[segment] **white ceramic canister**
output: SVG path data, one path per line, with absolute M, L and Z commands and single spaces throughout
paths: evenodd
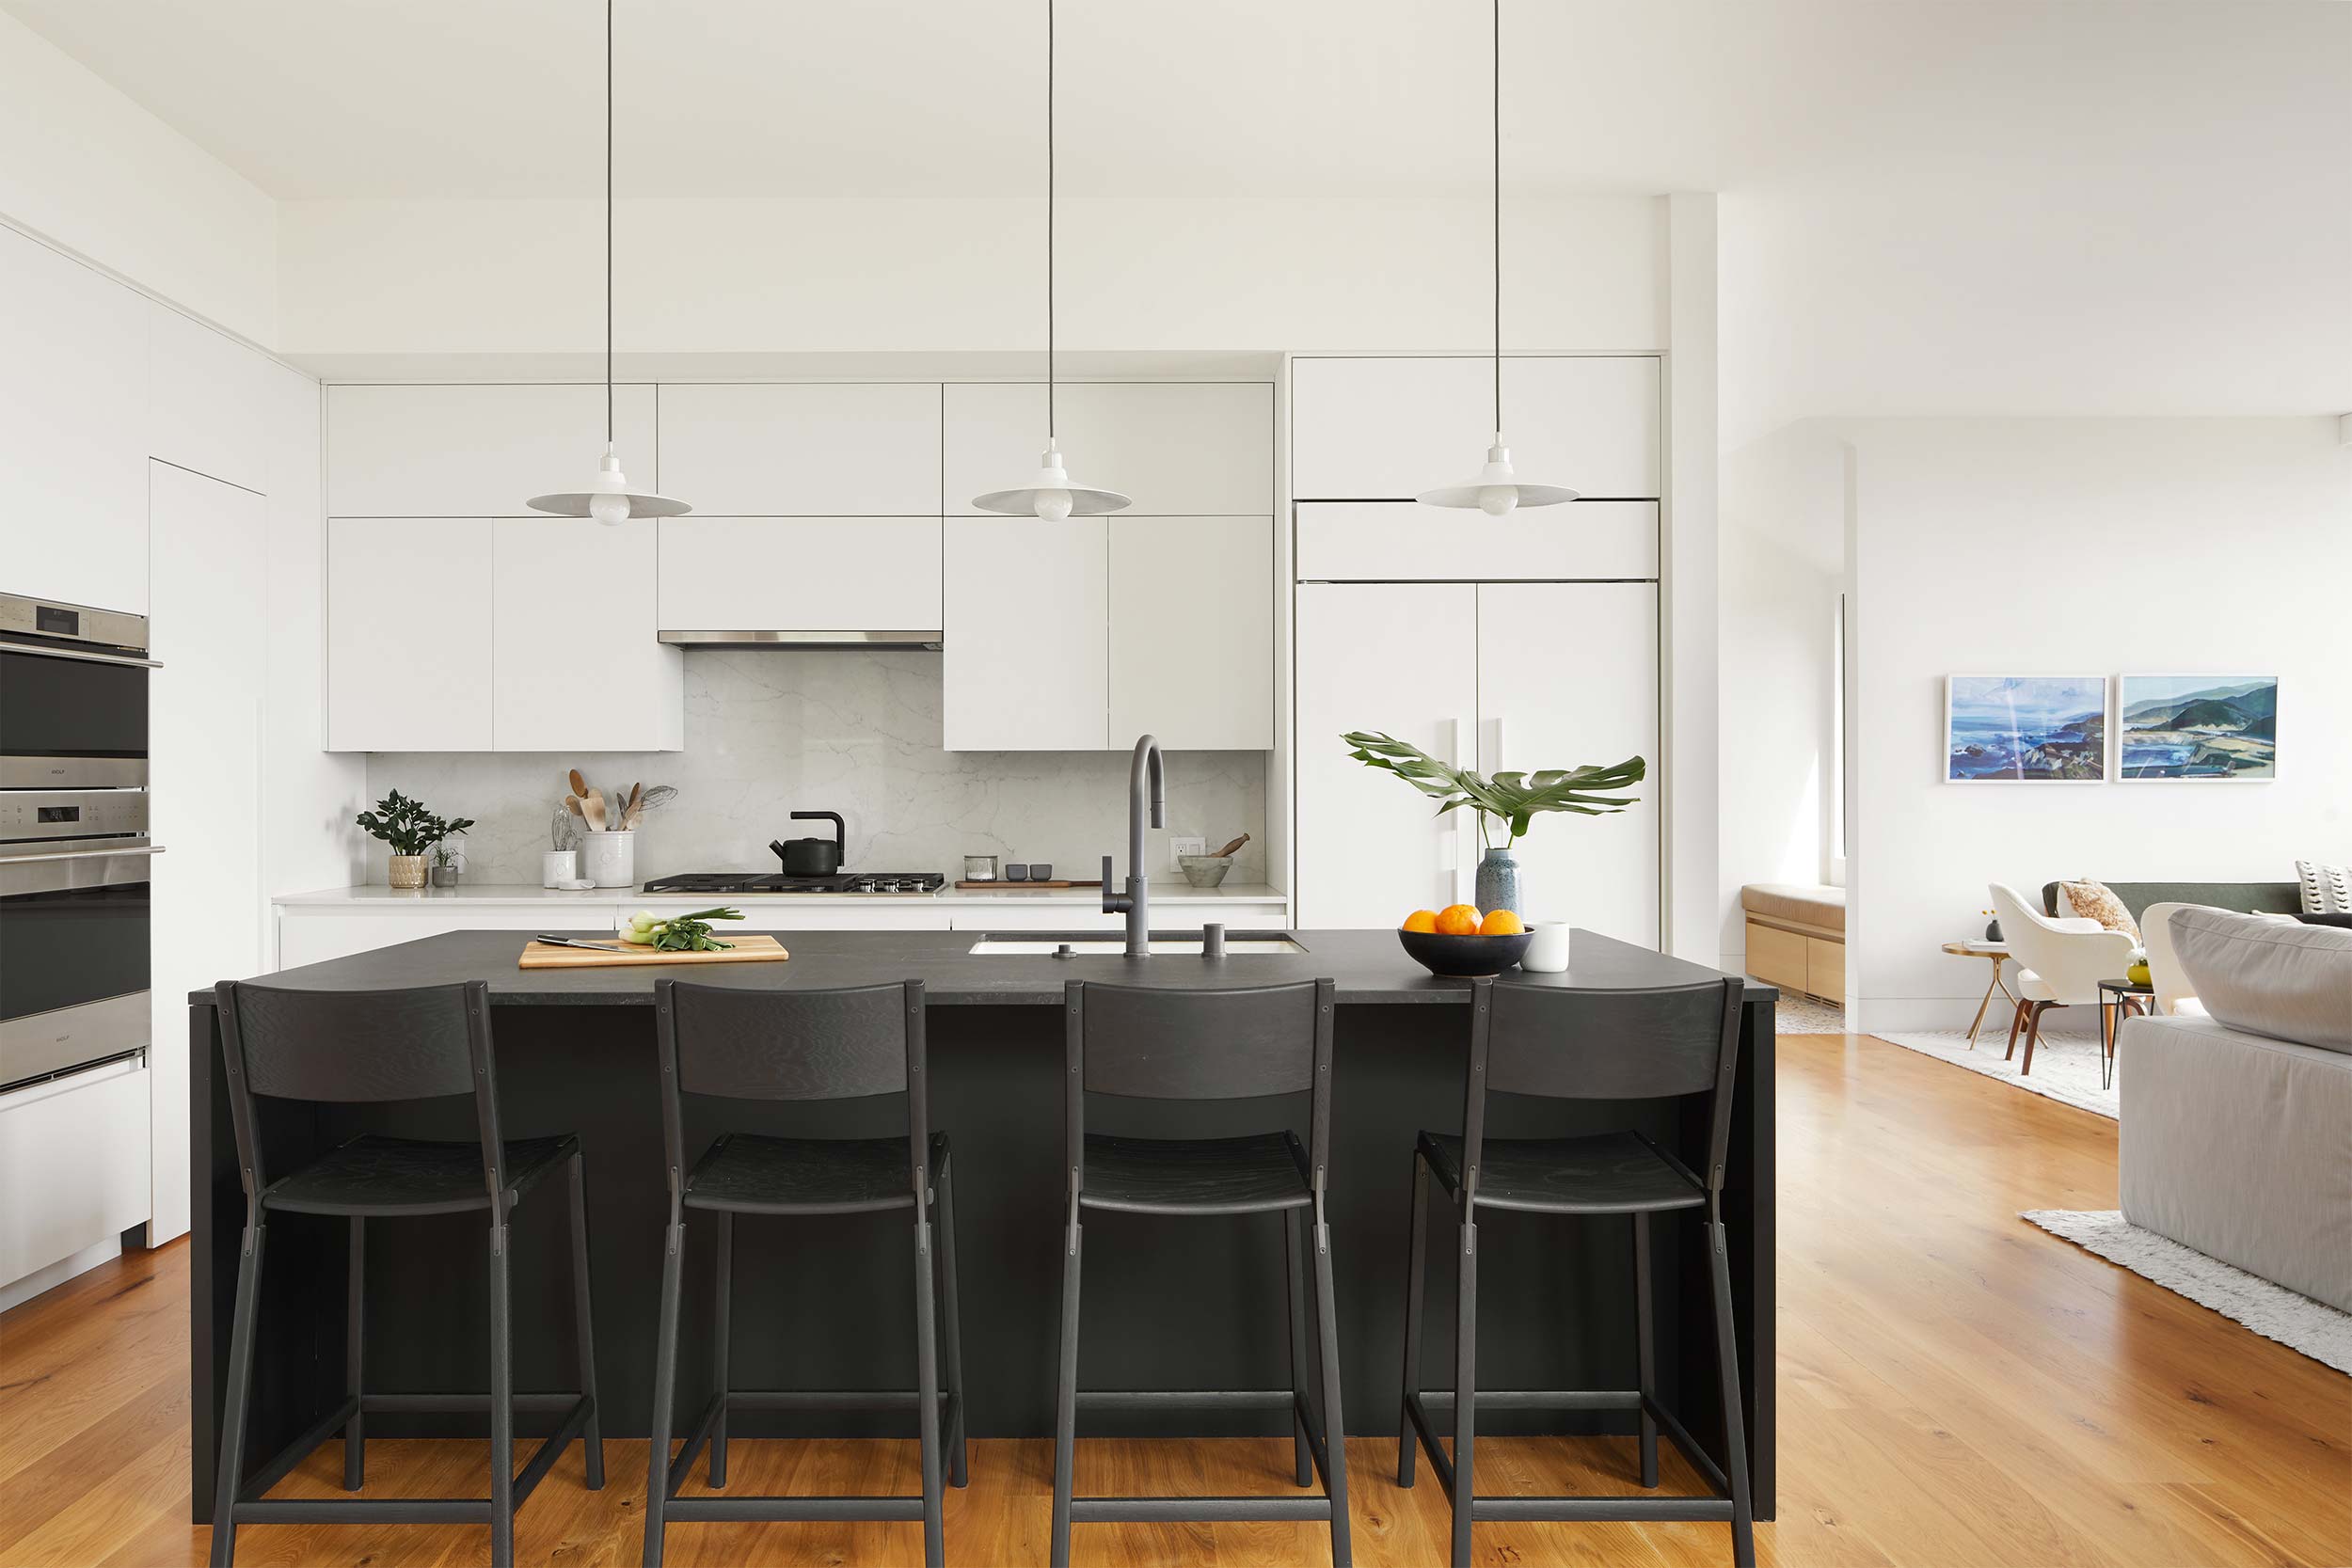
M 1520 967 L 1525 971 L 1538 973 L 1562 973 L 1569 967 L 1571 927 L 1567 922 L 1535 922 L 1531 927 L 1532 939 L 1520 960 Z
M 635 829 L 587 832 L 580 850 L 581 873 L 599 888 L 628 888 L 634 884 L 633 848 Z
M 580 879 L 579 854 L 577 850 L 543 851 L 543 887 L 551 889 L 561 887 Z

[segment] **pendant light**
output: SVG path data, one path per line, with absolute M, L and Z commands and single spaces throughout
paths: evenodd
M 1500 0 L 1493 0 L 1493 118 L 1494 411 L 1495 429 L 1485 465 L 1469 483 L 1424 491 L 1417 499 L 1422 504 L 1451 508 L 1477 508 L 1494 517 L 1506 516 L 1518 507 L 1551 505 L 1577 499 L 1580 492 L 1561 486 L 1530 483 L 1517 478 L 1502 428 L 1501 126 Z
M 1100 515 L 1120 511 L 1131 504 L 1129 497 L 1117 492 L 1075 483 L 1071 480 L 1058 447 L 1056 425 L 1055 302 L 1055 0 L 1047 0 L 1047 88 L 1046 110 L 1048 194 L 1047 233 L 1048 376 L 1048 435 L 1040 467 L 1024 486 L 977 495 L 971 504 L 983 511 L 1008 515 L 1032 515 L 1048 521 L 1058 521 L 1072 515 Z
M 536 496 L 526 503 L 535 511 L 571 517 L 590 517 L 612 527 L 633 517 L 676 516 L 692 511 L 688 503 L 648 492 L 632 491 L 621 467 L 614 438 L 613 347 L 613 0 L 606 2 L 605 267 L 606 318 L 605 386 L 607 407 L 607 437 L 597 474 L 584 490 Z

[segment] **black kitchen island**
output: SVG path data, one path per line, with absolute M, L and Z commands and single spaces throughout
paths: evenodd
M 976 932 L 782 932 L 787 963 L 521 972 L 522 933 L 463 930 L 273 974 L 264 984 L 346 991 L 487 980 L 506 1137 L 579 1132 L 586 1159 L 603 1430 L 612 1437 L 647 1431 L 665 1194 L 651 998 L 657 976 L 765 990 L 926 981 L 932 1125 L 953 1137 L 970 1435 L 1049 1435 L 1058 1314 L 1064 984 L 1070 978 L 1194 989 L 1334 978 L 1339 1005 L 1329 1207 L 1347 1430 L 1357 1435 L 1397 1432 L 1411 1151 L 1416 1130 L 1460 1131 L 1470 985 L 1429 976 L 1386 931 L 1300 931 L 1302 953 L 1224 958 L 973 956 Z M 1090 1212 L 1082 1387 L 1274 1387 L 1288 1382 L 1280 1219 L 1251 1227 Z M 899 1216 L 741 1223 L 737 1245 L 732 1380 L 737 1387 L 912 1387 L 913 1304 Z M 1628 1223 L 1482 1212 L 1481 1388 L 1630 1387 L 1633 1359 L 1631 1243 Z M 476 1214 L 370 1225 L 365 1350 L 372 1390 L 432 1392 L 486 1388 L 487 1294 Z M 1773 991 L 1747 983 L 1725 1205 L 1756 1517 L 1773 1517 Z M 213 997 L 192 994 L 192 1515 L 208 1521 L 244 1212 Z M 250 1453 L 272 1453 L 342 1402 L 346 1238 L 341 1220 L 274 1216 L 262 1307 Z M 1660 1395 L 1720 1462 L 1722 1443 L 1698 1222 L 1661 1219 L 1656 1272 Z M 572 1387 L 567 1236 L 561 1202 L 540 1198 L 516 1210 L 513 1254 L 517 1388 Z M 279 1171 L 358 1131 L 470 1140 L 473 1107 L 461 1100 L 366 1106 L 264 1105 L 263 1144 Z M 1490 1137 L 1639 1127 L 1695 1163 L 1705 1142 L 1699 1102 L 1524 1103 L 1494 1098 Z M 1188 1137 L 1305 1120 L 1304 1103 L 1098 1101 L 1089 1129 Z M 1587 990 L 1684 984 L 1714 977 L 1706 968 L 1579 930 L 1566 974 L 1509 975 L 1508 982 Z M 850 1137 L 899 1131 L 903 1113 L 894 1101 L 724 1107 L 745 1130 Z M 695 1409 L 708 1390 L 712 1243 L 702 1227 L 687 1261 L 678 1408 Z M 1481 1409 L 1480 1432 L 1630 1430 L 1626 1416 L 1543 1417 Z M 893 1432 L 857 1418 L 732 1416 L 735 1433 Z M 484 1432 L 479 1416 L 370 1417 L 370 1436 Z M 1187 1433 L 1287 1433 L 1287 1417 L 1187 1413 Z M 1444 1261 L 1433 1256 L 1427 1344 L 1449 1343 L 1453 1328 Z M 1137 1415 L 1090 1420 L 1085 1433 L 1164 1434 Z M 1424 1361 L 1433 1383 L 1451 1375 L 1445 1352 Z M 690 1148 L 719 1129 L 692 1121 Z

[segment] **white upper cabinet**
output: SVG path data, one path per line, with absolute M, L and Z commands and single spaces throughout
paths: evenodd
M 855 630 L 938 630 L 942 624 L 942 520 L 936 516 L 755 517 L 707 516 L 698 514 L 659 521 L 659 627 L 662 631 Z
M 1411 501 L 1303 501 L 1296 503 L 1296 576 L 1301 581 L 1653 579 L 1659 576 L 1659 505 L 1656 501 L 1582 501 L 1520 512 L 1500 521 L 1472 511 L 1429 508 Z
M 1100 751 L 1107 746 L 1106 519 L 1087 516 L 1048 523 L 1033 517 L 951 517 L 946 522 L 943 744 L 947 751 Z
M 1150 732 L 1168 750 L 1266 750 L 1273 745 L 1273 542 L 1270 517 L 1160 517 L 1120 515 L 1108 517 L 1108 741 L 1114 748 Z
M 663 490 L 711 515 L 825 516 L 937 515 L 941 504 L 941 388 L 937 384 L 664 385 L 659 390 L 660 463 Z
M 327 388 L 327 515 L 389 517 L 528 515 L 531 496 L 584 488 L 596 473 L 606 437 L 605 388 L 600 385 L 338 386 Z M 624 469 L 632 483 L 645 489 L 659 486 L 652 386 L 616 387 L 613 427 Z
M 0 228 L 0 551 L 8 592 L 142 615 L 149 610 L 146 416 L 149 302 L 130 290 L 14 231 Z
M 1493 365 L 1490 358 L 1436 357 L 1303 357 L 1293 361 L 1292 494 L 1307 499 L 1408 499 L 1423 491 L 1470 479 L 1483 461 L 1493 424 Z M 1657 499 L 1660 495 L 1661 361 L 1651 356 L 1550 356 L 1504 359 L 1503 419 L 1516 469 L 1527 478 L 1568 486 L 1596 499 Z
M 271 376 L 278 368 L 260 354 L 166 306 L 148 302 L 150 355 L 149 455 L 175 466 L 263 494 L 268 486 L 268 421 L 273 404 Z
M 490 519 L 335 518 L 327 524 L 327 747 L 332 751 L 459 752 L 493 750 L 493 536 Z M 561 646 L 540 650 L 540 657 L 563 660 L 584 679 L 595 667 L 596 636 L 577 627 Z M 551 561 L 541 563 L 544 592 L 566 592 L 577 574 Z M 573 528 L 603 530 L 582 520 Z
M 1265 383 L 1120 383 L 1063 385 L 1055 391 L 1055 420 L 1065 457 L 1079 483 L 1126 493 L 1136 514 L 1161 515 L 1267 515 L 1273 512 L 1272 387 Z M 974 495 L 1025 484 L 1037 467 L 1047 433 L 1047 388 L 1038 384 L 951 384 L 946 388 L 946 512 L 975 515 Z
M 493 521 L 492 661 L 488 673 L 493 699 L 492 742 L 501 752 L 679 750 L 683 745 L 683 663 L 679 649 L 660 644 L 655 635 L 656 531 L 641 522 L 611 530 L 586 520 L 552 517 L 505 518 Z

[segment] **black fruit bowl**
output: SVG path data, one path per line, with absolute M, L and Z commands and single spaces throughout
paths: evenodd
M 1399 939 L 1409 956 L 1438 976 L 1489 977 L 1518 965 L 1533 939 L 1532 931 L 1512 935 L 1452 935 L 1399 929 Z

